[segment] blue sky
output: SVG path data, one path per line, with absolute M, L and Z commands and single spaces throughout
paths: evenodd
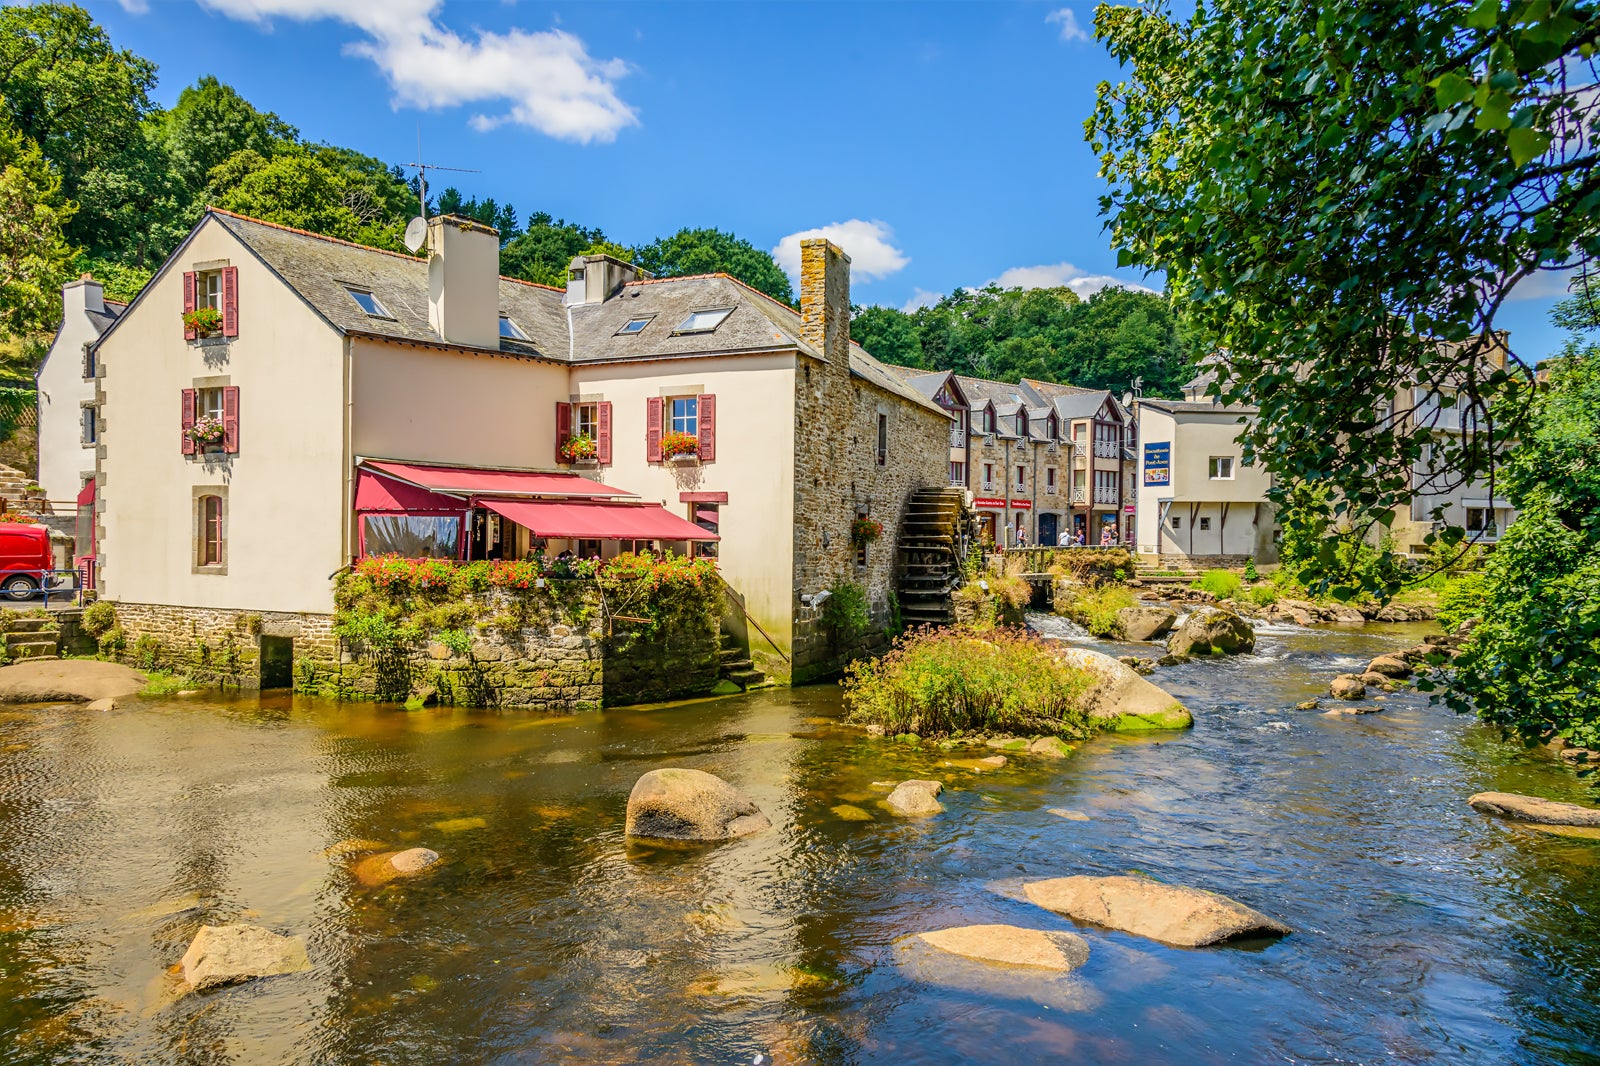
M 354 148 L 393 163 L 415 159 L 419 127 L 427 160 L 482 172 L 443 176 L 466 192 L 603 228 L 612 239 L 630 245 L 689 226 L 721 227 L 783 255 L 808 231 L 824 230 L 852 254 L 855 302 L 906 306 L 963 285 L 1066 283 L 1085 294 L 1108 282 L 1160 284 L 1117 270 L 1096 208 L 1101 186 L 1081 129 L 1099 83 L 1119 72 L 1089 36 L 1092 5 L 1052 3 L 590 3 L 562 5 L 424 0 L 122 0 L 88 4 L 117 42 L 159 63 L 163 105 L 204 73 L 230 83 L 261 109 L 275 111 L 309 138 Z M 1558 285 L 1512 303 L 1501 317 L 1519 354 L 1536 361 L 1560 343 L 1544 318 Z

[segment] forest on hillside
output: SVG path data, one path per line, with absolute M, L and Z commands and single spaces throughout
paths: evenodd
M 260 110 L 215 76 L 202 77 L 166 109 L 153 102 L 157 65 L 115 43 L 84 9 L 63 3 L 0 6 L 0 357 L 18 377 L 42 356 L 44 339 L 60 317 L 60 284 L 86 271 L 104 283 L 109 298 L 130 300 L 210 206 L 389 250 L 402 251 L 402 233 L 419 206 L 417 177 L 358 150 L 309 140 L 286 118 Z M 1166 296 L 1110 289 L 1082 301 L 1068 289 L 1004 290 L 957 290 L 935 305 L 910 312 L 875 306 L 857 308 L 851 330 L 866 349 L 885 361 L 1004 378 L 1026 375 L 1121 390 L 1140 377 L 1148 393 L 1169 393 L 1188 376 L 1188 355 Z M 469 197 L 452 187 L 429 197 L 429 212 L 466 215 L 500 229 L 501 269 L 510 276 L 560 287 L 573 256 L 602 252 L 630 260 L 658 277 L 723 271 L 787 304 L 796 301 L 790 280 L 768 252 L 727 231 L 690 227 L 634 245 L 621 244 L 601 229 L 534 211 L 524 217 L 509 200 Z

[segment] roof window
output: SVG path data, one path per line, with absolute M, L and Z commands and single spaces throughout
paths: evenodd
M 370 291 L 347 287 L 346 291 L 357 305 L 370 317 L 389 319 L 393 319 L 393 316 L 375 295 Z
M 653 321 L 654 315 L 647 315 L 631 318 L 616 332 L 615 336 L 630 336 L 639 334 Z M 680 328 L 679 332 L 684 332 Z
M 508 316 L 502 315 L 499 318 L 499 334 L 501 338 L 523 341 L 528 341 L 526 334 Z
M 724 308 L 693 311 L 672 331 L 675 335 L 679 334 L 702 333 L 714 331 L 732 312 L 733 308 Z

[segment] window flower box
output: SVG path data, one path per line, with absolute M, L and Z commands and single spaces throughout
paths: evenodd
M 579 434 L 568 438 L 560 447 L 560 454 L 563 459 L 576 466 L 589 467 L 598 466 L 598 444 L 592 437 L 586 434 Z
M 208 416 L 199 416 L 193 425 L 184 430 L 184 435 L 196 444 L 202 447 L 217 445 L 223 442 L 225 435 L 225 427 L 222 420 Z
M 699 457 L 699 441 L 696 435 L 674 431 L 662 435 L 660 446 L 663 460 L 676 463 L 697 462 Z
M 856 548 L 862 548 L 880 539 L 883 531 L 882 524 L 868 517 L 858 517 L 851 523 L 851 543 Z
M 183 313 L 182 317 L 185 328 L 194 331 L 198 337 L 205 338 L 220 333 L 223 328 L 223 317 L 220 311 L 212 307 L 200 307 Z

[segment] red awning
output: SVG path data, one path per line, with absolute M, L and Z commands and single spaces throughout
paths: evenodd
M 515 501 L 481 500 L 483 505 L 542 537 L 568 539 L 696 541 L 718 541 L 719 536 L 668 512 L 659 504 L 637 504 L 597 501 Z
M 382 475 L 363 467 L 358 473 L 355 497 L 355 510 L 361 512 L 460 513 L 467 509 L 467 502 L 455 497 L 440 495 Z
M 520 471 L 506 471 L 369 460 L 363 466 L 429 491 L 465 496 L 489 496 L 602 498 L 632 496 L 629 492 L 570 474 Z
M 88 506 L 94 503 L 96 496 L 96 480 L 92 478 L 83 486 L 76 498 L 77 506 Z

